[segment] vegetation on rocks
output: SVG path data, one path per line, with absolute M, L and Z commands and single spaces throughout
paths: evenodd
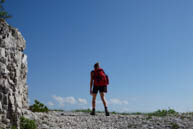
M 31 105 L 29 109 L 33 112 L 48 112 L 49 111 L 47 107 L 48 106 L 46 106 L 42 103 L 37 100 L 33 101 L 36 102 L 32 105 Z
M 148 116 L 156 116 L 163 117 L 169 115 L 176 115 L 179 113 L 177 112 L 173 109 L 168 109 L 170 110 L 158 110 L 152 113 L 148 113 Z
M 13 126 L 12 125 L 11 129 L 17 129 L 17 127 Z
M 26 118 L 22 117 L 20 119 L 20 128 L 23 129 L 37 129 L 37 126 L 34 120 L 30 120 Z
M 3 5 L 5 1 L 6 0 L 0 0 L 0 19 L 4 19 L 11 18 L 11 15 L 8 15 L 10 14 L 6 11 L 5 10 L 3 6 Z
M 171 129 L 179 129 L 180 128 L 178 124 L 174 123 L 171 123 Z
M 23 129 L 37 129 L 37 126 L 34 120 L 31 120 L 24 117 L 21 117 L 20 120 L 20 128 Z M 12 126 L 11 129 L 19 129 L 15 126 Z M 0 129 L 1 129 L 1 128 L 0 127 Z

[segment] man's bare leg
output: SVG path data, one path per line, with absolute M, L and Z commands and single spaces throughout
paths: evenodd
M 100 94 L 101 99 L 103 103 L 104 107 L 107 107 L 107 103 L 105 98 L 105 94 L 106 93 L 102 92 Z
M 105 93 L 103 92 L 100 93 L 101 99 L 102 100 L 105 110 L 106 116 L 109 116 L 109 114 L 107 106 L 107 102 L 105 98 Z
M 92 96 L 93 96 L 92 99 L 92 112 L 89 114 L 94 115 L 95 115 L 95 111 L 96 103 L 96 98 L 97 94 L 93 93 Z
M 96 98 L 97 94 L 93 93 L 92 96 L 93 96 L 92 99 L 92 108 L 95 108 L 96 106 Z

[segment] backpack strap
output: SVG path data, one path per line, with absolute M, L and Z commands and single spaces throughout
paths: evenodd
M 92 69 L 91 74 L 93 79 L 94 79 L 95 73 L 94 69 L 93 71 Z

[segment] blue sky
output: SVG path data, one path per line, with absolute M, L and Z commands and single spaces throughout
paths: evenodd
M 108 101 L 110 111 L 122 111 L 133 112 L 137 111 L 144 112 L 148 112 L 161 109 L 173 108 L 179 112 L 193 111 L 193 58 L 193 0 L 94 0 L 59 0 L 55 1 L 47 0 L 21 0 L 17 1 L 7 0 L 5 7 L 14 17 L 7 22 L 21 31 L 27 42 L 27 47 L 25 52 L 28 56 L 28 60 L 29 70 L 28 74 L 29 96 L 31 105 L 36 98 L 50 107 L 48 108 L 58 108 L 68 110 L 91 107 L 91 98 L 89 91 L 90 72 L 93 68 L 94 63 L 99 61 L 110 78 L 110 83 L 106 97 Z M 99 95 L 97 98 L 97 110 L 103 110 Z

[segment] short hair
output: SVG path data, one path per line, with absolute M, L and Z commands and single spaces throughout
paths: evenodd
M 97 68 L 99 68 L 99 62 L 96 62 L 94 65 L 95 70 Z

